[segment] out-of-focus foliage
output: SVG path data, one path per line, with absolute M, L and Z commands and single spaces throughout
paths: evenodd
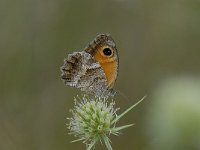
M 179 149 L 200 149 L 200 108 L 199 110 L 200 102 L 200 79 L 196 79 L 188 77 L 181 78 L 169 79 L 162 83 L 156 88 L 155 93 L 153 97 L 154 102 L 151 108 L 149 108 L 149 113 L 147 116 L 149 125 L 147 129 L 150 131 L 150 137 L 149 142 L 152 142 L 152 150 L 158 150 L 167 148 L 168 149 L 178 150 Z
M 69 109 L 73 107 L 73 98 L 76 94 L 80 94 L 79 90 L 71 88 L 65 86 L 60 79 L 60 72 L 59 68 L 63 62 L 63 58 L 73 51 L 77 50 L 81 50 L 99 33 L 110 33 L 116 41 L 120 58 L 119 75 L 115 88 L 128 97 L 128 101 L 122 96 L 118 95 L 115 100 L 118 106 L 123 110 L 134 103 L 145 95 L 149 97 L 132 112 L 128 114 L 126 119 L 122 120 L 122 124 L 133 122 L 137 125 L 123 132 L 124 134 L 119 137 L 112 137 L 113 146 L 114 150 L 135 149 L 145 150 L 162 148 L 168 150 L 174 150 L 174 148 L 189 149 L 187 148 L 199 149 L 199 132 L 194 132 L 198 129 L 196 125 L 199 115 L 199 111 L 194 111 L 199 104 L 199 101 L 195 100 L 195 91 L 199 90 L 199 81 L 187 88 L 186 83 L 172 81 L 167 79 L 179 78 L 183 76 L 190 76 L 191 80 L 199 80 L 200 67 L 200 18 L 200 0 L 170 0 L 166 1 L 154 0 L 109 0 L 95 1 L 51 0 L 47 1 L 35 0 L 22 0 L 18 1 L 2 0 L 0 3 L 0 150 L 33 150 L 38 149 L 47 150 L 85 149 L 83 145 L 78 143 L 72 144 L 69 142 L 74 139 L 66 133 L 69 133 L 65 125 L 66 121 L 66 117 L 70 117 Z M 174 90 L 170 91 L 168 89 L 160 90 L 157 87 L 164 81 L 170 81 L 169 86 Z M 171 119 L 170 128 L 165 124 L 165 118 Z M 182 114 L 186 118 L 178 120 L 175 118 Z M 174 104 L 175 109 L 171 110 L 170 106 Z M 179 99 L 182 92 L 183 102 Z M 96 149 L 103 149 L 100 144 Z M 176 137 L 177 141 L 171 141 Z M 188 98 L 183 94 L 190 95 Z M 168 93 L 163 94 L 163 90 Z M 155 115 L 159 112 L 159 116 Z

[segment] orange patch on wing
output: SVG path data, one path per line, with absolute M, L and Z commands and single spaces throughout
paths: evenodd
M 118 62 L 116 56 L 110 57 L 111 58 L 103 56 L 100 53 L 101 48 L 99 49 L 98 49 L 94 57 L 95 57 L 95 60 L 99 62 L 106 76 L 107 80 L 107 84 L 109 88 L 112 88 L 116 79 L 117 75 L 117 70 Z

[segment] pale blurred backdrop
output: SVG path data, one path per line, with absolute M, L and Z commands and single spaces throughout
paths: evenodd
M 60 78 L 60 67 L 68 53 L 75 51 L 81 51 L 98 33 L 110 33 L 117 44 L 120 59 L 119 74 L 115 88 L 123 93 L 127 98 L 117 95 L 115 100 L 121 112 L 147 94 L 147 99 L 138 106 L 119 122 L 119 125 L 135 123 L 134 127 L 125 130 L 119 137 L 111 136 L 112 143 L 114 150 L 200 150 L 200 144 L 200 22 L 200 0 L 169 0 L 165 1 L 155 0 L 105 0 L 97 1 L 89 0 L 85 1 L 77 0 L 22 0 L 18 1 L 10 0 L 0 0 L 0 7 L 0 150 L 59 150 L 86 149 L 82 143 L 69 143 L 75 138 L 69 135 L 65 123 L 67 122 L 66 117 L 70 117 L 69 109 L 74 106 L 73 97 L 81 93 L 79 90 L 65 86 Z M 99 144 L 95 149 L 100 150 L 106 148 Z

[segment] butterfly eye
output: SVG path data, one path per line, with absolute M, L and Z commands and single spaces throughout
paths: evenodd
M 112 54 L 112 50 L 108 48 L 105 48 L 103 51 L 104 55 L 109 56 L 113 55 Z

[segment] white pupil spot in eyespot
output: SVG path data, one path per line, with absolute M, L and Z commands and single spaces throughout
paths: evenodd
M 108 48 L 105 48 L 103 51 L 104 55 L 109 56 L 112 54 L 112 50 Z

